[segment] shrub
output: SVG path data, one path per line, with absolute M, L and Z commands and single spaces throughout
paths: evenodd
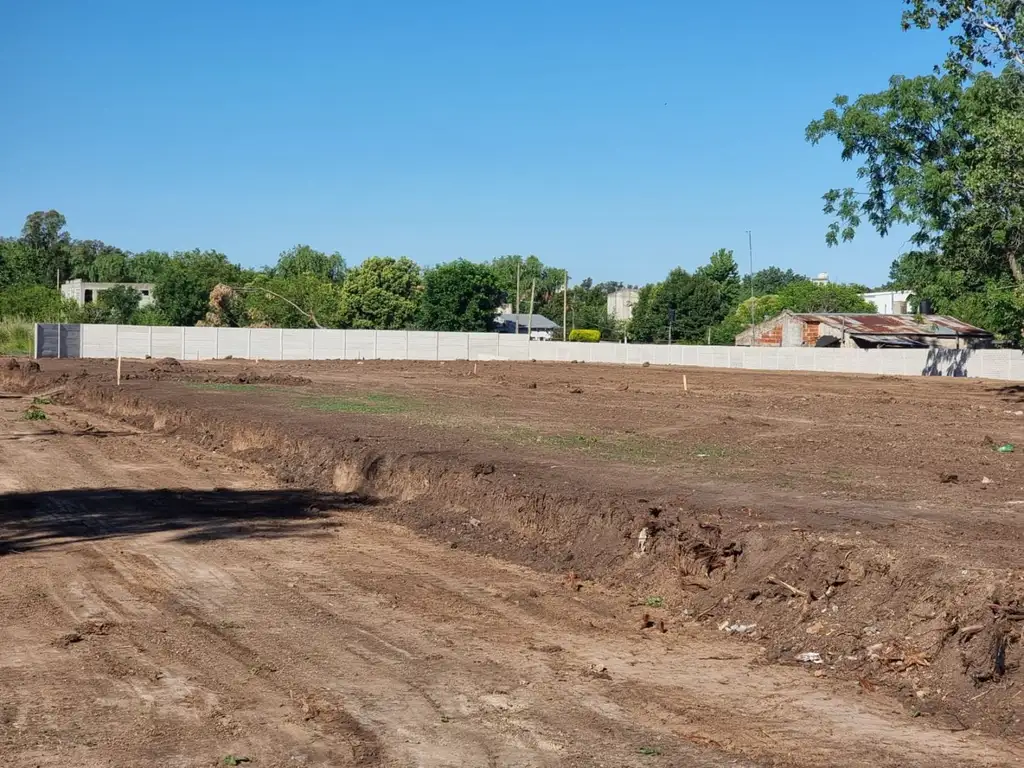
M 573 329 L 569 335 L 569 341 L 574 342 L 585 342 L 592 343 L 600 341 L 601 332 L 599 330 L 587 329 Z
M 34 345 L 33 334 L 33 323 L 11 318 L 0 321 L 0 354 L 7 355 L 27 355 L 33 352 Z

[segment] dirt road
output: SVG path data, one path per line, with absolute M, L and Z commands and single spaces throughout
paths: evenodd
M 434 543 L 368 515 L 366 498 L 280 490 L 269 474 L 236 459 L 60 406 L 47 407 L 48 420 L 25 420 L 31 398 L 0 398 L 0 666 L 0 764 L 7 766 L 215 766 L 243 757 L 260 766 L 732 766 L 737 765 L 1004 766 L 1024 763 L 1024 750 L 1011 742 L 915 719 L 875 691 L 810 675 L 806 669 L 758 664 L 758 648 L 687 626 L 624 630 L 623 595 L 589 584 L 577 584 Z

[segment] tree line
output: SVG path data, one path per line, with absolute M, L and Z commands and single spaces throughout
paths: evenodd
M 185 326 L 416 329 L 475 332 L 492 330 L 500 307 L 543 315 L 570 329 L 597 330 L 605 340 L 728 344 L 753 319 L 759 321 L 786 308 L 798 311 L 873 311 L 860 297 L 863 286 L 815 285 L 803 276 L 774 266 L 741 278 L 732 251 L 721 249 L 692 274 L 675 268 L 664 280 L 641 288 L 631 322 L 617 322 L 608 312 L 608 295 L 624 286 L 619 282 L 595 283 L 590 277 L 567 287 L 567 271 L 545 264 L 535 256 L 504 255 L 485 263 L 457 260 L 424 269 L 409 258 L 373 257 L 350 269 L 341 256 L 300 244 L 280 254 L 275 264 L 257 269 L 242 267 L 215 250 L 129 252 L 97 240 L 77 240 L 68 233 L 64 216 L 55 210 L 28 214 L 20 237 L 0 238 L 0 316 L 27 320 Z M 61 296 L 57 281 L 80 279 L 91 282 L 153 284 L 153 302 L 143 305 L 140 292 L 129 286 L 112 287 L 84 306 Z
M 885 89 L 854 98 L 838 95 L 829 109 L 807 126 L 806 137 L 812 144 L 831 137 L 839 142 L 842 159 L 856 162 L 861 186 L 831 189 L 824 196 L 824 210 L 835 217 L 825 235 L 829 246 L 853 239 L 861 226 L 868 225 L 884 236 L 898 225 L 912 227 L 911 248 L 891 265 L 890 286 L 912 290 L 918 299 L 929 298 L 936 312 L 953 315 L 1020 344 L 1024 322 L 1024 130 L 1024 2 L 1010 0 L 903 0 L 903 30 L 936 28 L 950 32 L 947 56 L 929 73 L 916 76 L 893 75 Z

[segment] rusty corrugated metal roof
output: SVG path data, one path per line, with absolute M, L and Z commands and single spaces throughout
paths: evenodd
M 806 322 L 818 322 L 837 328 L 845 328 L 846 332 L 855 335 L 875 335 L 898 336 L 908 335 L 991 336 L 989 332 L 970 325 L 951 316 L 933 315 L 917 316 L 911 315 L 856 314 L 838 313 L 791 313 L 794 317 Z

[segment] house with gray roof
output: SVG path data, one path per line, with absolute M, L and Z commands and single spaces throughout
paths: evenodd
M 525 334 L 529 333 L 531 338 L 535 340 L 551 340 L 554 331 L 561 327 L 541 314 L 529 314 L 501 313 L 496 319 L 496 325 L 498 333 Z

